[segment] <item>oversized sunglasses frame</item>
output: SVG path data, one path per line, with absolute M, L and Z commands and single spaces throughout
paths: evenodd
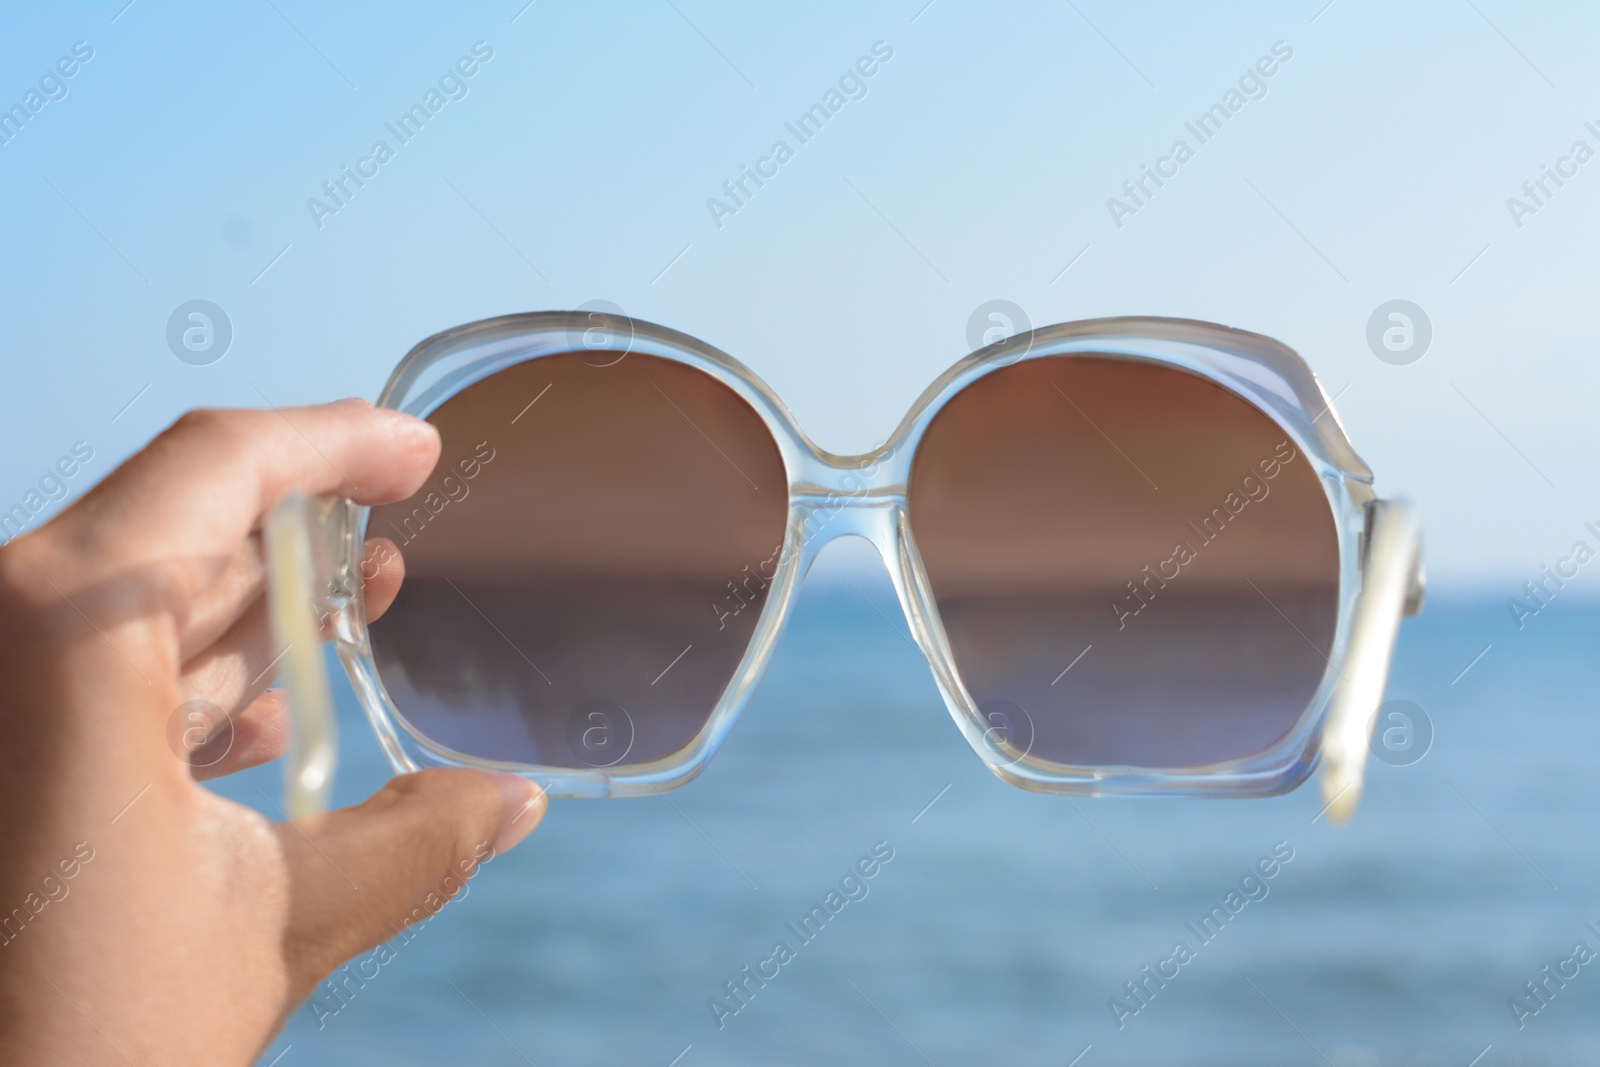
M 702 771 L 721 746 L 757 686 L 784 632 L 805 574 L 823 546 L 839 537 L 860 536 L 873 543 L 889 570 L 900 604 L 952 717 L 973 750 L 1001 780 L 1030 791 L 1075 795 L 1262 796 L 1287 792 L 1309 777 L 1321 756 L 1324 811 L 1336 822 L 1349 818 L 1360 800 L 1365 764 L 1400 619 L 1421 609 L 1424 583 L 1417 516 L 1409 503 L 1377 497 L 1370 468 L 1357 456 L 1313 372 L 1294 351 L 1267 337 L 1200 321 L 1136 317 L 1105 318 L 1046 326 L 1001 341 L 962 358 L 926 389 L 884 445 L 864 455 L 843 456 L 816 447 L 775 394 L 746 366 L 703 342 L 664 327 L 608 314 L 578 311 L 508 315 L 459 326 L 421 341 L 396 368 L 377 403 L 424 418 L 466 388 L 506 368 L 542 356 L 579 351 L 601 366 L 635 353 L 686 363 L 729 387 L 758 413 L 778 446 L 789 484 L 787 531 L 754 632 L 733 676 L 693 741 L 668 757 L 637 765 L 576 769 L 483 759 L 443 747 L 409 726 L 384 688 L 373 657 L 358 572 L 368 510 L 343 499 L 288 497 L 275 508 L 267 527 L 274 625 L 290 652 L 284 661 L 294 739 L 286 768 L 286 798 L 292 816 L 323 811 L 337 756 L 331 695 L 319 643 L 328 629 L 369 722 L 397 774 L 434 766 L 461 766 L 525 774 L 556 797 L 645 796 L 682 785 Z M 1194 373 L 1241 397 L 1273 420 L 1313 465 L 1334 519 L 1339 560 L 1338 613 L 1326 671 L 1294 727 L 1267 750 L 1248 758 L 1191 767 L 1075 766 L 1047 761 L 1000 740 L 961 681 L 907 518 L 906 487 L 918 445 L 932 418 L 959 392 L 986 375 L 1022 360 L 1083 355 L 1142 362 Z

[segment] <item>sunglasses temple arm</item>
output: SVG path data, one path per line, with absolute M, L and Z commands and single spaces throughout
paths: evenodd
M 345 542 L 350 535 L 346 502 L 336 497 L 309 498 L 296 492 L 282 498 L 269 514 L 264 532 L 268 571 L 270 618 L 276 647 L 282 650 L 282 669 L 288 705 L 291 745 L 285 761 L 284 806 L 290 819 L 312 818 L 325 812 L 337 761 L 337 732 L 331 688 L 323 652 L 324 629 L 337 613 L 359 595 L 359 585 L 351 579 Z
M 1332 823 L 1343 824 L 1353 816 L 1361 800 L 1371 737 L 1385 689 L 1393 648 L 1402 616 L 1419 613 L 1423 594 L 1420 527 L 1416 508 L 1406 500 L 1372 501 L 1363 562 L 1362 585 L 1351 630 L 1349 650 L 1333 699 L 1322 742 L 1321 794 L 1325 813 Z

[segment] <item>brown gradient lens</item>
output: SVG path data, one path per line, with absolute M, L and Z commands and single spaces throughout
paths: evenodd
M 1295 726 L 1326 672 L 1337 618 L 1339 559 L 1332 510 L 1310 461 L 1271 418 L 1235 394 L 1195 374 L 1148 362 L 1079 356 L 1039 358 L 994 371 L 960 392 L 933 418 L 918 448 L 908 489 L 909 519 L 963 681 L 990 725 L 990 741 L 1007 760 L 1026 753 L 1062 764 L 1177 768 L 1242 759 L 1265 751 Z
M 589 352 L 545 356 L 508 368 L 462 391 L 428 416 L 442 436 L 442 459 L 426 485 L 408 501 L 372 509 L 366 535 L 392 538 L 400 547 L 407 573 L 397 601 L 370 629 L 381 679 L 402 716 L 415 730 L 440 745 L 474 757 L 572 768 L 625 766 L 657 760 L 685 747 L 702 728 L 740 663 L 764 603 L 785 531 L 788 491 L 780 451 L 758 413 L 732 390 L 700 370 L 666 359 L 635 354 L 601 367 Z

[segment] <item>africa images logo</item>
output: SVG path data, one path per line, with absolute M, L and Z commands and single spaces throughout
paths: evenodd
M 472 44 L 471 55 L 462 55 L 440 75 L 435 86 L 426 89 L 420 98 L 384 127 L 395 142 L 381 138 L 373 142 L 367 154 L 356 159 L 353 170 L 349 164 L 341 164 L 338 176 L 322 183 L 323 197 L 311 196 L 305 205 L 317 230 L 323 229 L 327 218 L 339 214 L 365 184 L 379 175 L 381 167 L 396 158 L 397 150 L 417 137 L 432 117 L 440 113 L 449 102 L 464 100 L 470 93 L 470 82 L 495 55 L 494 49 L 482 39 Z
M 1255 468 L 1242 477 L 1237 488 L 1226 493 L 1222 501 L 1196 523 L 1193 519 L 1186 525 L 1195 535 L 1198 548 L 1188 540 L 1177 541 L 1169 557 L 1142 569 L 1143 578 L 1126 581 L 1127 595 L 1111 602 L 1111 608 L 1118 621 L 1118 630 L 1125 629 L 1129 619 L 1138 615 L 1155 599 L 1157 592 L 1182 574 L 1182 570 L 1199 557 L 1200 550 L 1220 536 L 1230 522 L 1237 518 L 1250 504 L 1265 501 L 1272 491 L 1269 483 L 1299 454 L 1293 444 L 1286 440 L 1277 445 L 1273 455 L 1259 460 Z
M 1268 81 L 1294 56 L 1294 49 L 1284 39 L 1272 43 L 1269 55 L 1261 55 L 1222 95 L 1219 101 L 1204 110 L 1193 120 L 1184 122 L 1185 131 L 1195 140 L 1192 147 L 1186 138 L 1176 138 L 1166 154 L 1156 159 L 1153 165 L 1143 164 L 1137 177 L 1124 181 L 1121 190 L 1123 197 L 1107 197 L 1106 206 L 1111 220 L 1119 231 L 1125 224 L 1125 219 L 1136 214 L 1149 203 L 1165 184 L 1178 176 L 1182 167 L 1195 157 L 1197 149 L 1217 136 L 1233 116 L 1241 112 L 1249 102 L 1264 99 L 1269 93 Z

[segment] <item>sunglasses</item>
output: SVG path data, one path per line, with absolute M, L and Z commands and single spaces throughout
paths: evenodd
M 267 522 L 274 624 L 284 645 L 293 737 L 286 788 L 292 814 L 323 809 L 335 762 L 330 690 L 319 645 L 329 631 L 369 722 L 396 773 L 443 765 L 521 772 L 558 797 L 647 795 L 684 784 L 704 768 L 727 737 L 772 657 L 810 564 L 825 543 L 852 534 L 876 545 L 956 726 L 994 775 L 1025 790 L 1080 795 L 1269 796 L 1297 787 L 1321 761 L 1324 811 L 1337 822 L 1354 813 L 1400 617 L 1420 610 L 1423 582 L 1417 514 L 1406 502 L 1379 499 L 1312 372 L 1294 352 L 1269 338 L 1203 322 L 1118 317 L 1037 328 L 973 352 L 929 386 L 886 443 L 863 456 L 838 456 L 815 447 L 776 396 L 747 368 L 711 346 L 663 327 L 594 311 L 510 315 L 457 327 L 421 342 L 396 368 L 378 402 L 429 420 L 442 436 L 441 461 L 410 500 L 365 509 L 339 498 L 285 498 Z M 404 586 L 382 619 L 368 621 L 361 596 L 362 544 L 373 536 L 391 539 L 405 560 Z

